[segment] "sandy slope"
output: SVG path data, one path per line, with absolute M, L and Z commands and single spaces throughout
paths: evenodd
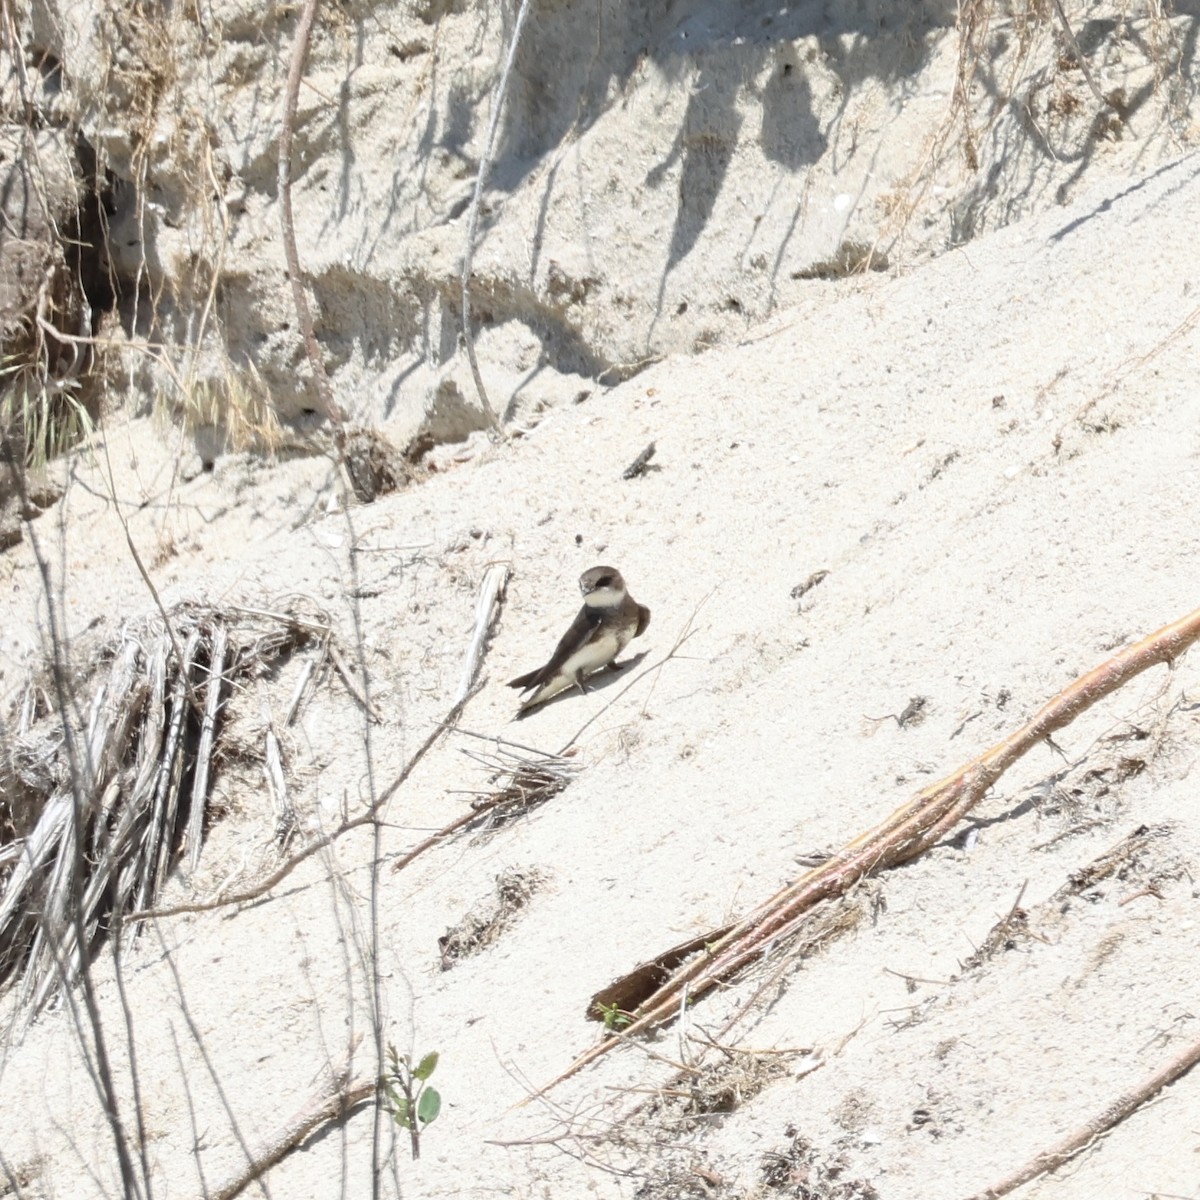
M 627 1122 L 627 1145 L 499 1148 L 487 1140 L 537 1138 L 563 1118 L 613 1123 L 634 1099 L 614 1090 L 662 1082 L 670 1070 L 629 1048 L 553 1092 L 553 1107 L 510 1107 L 595 1040 L 583 1012 L 590 993 L 643 959 L 752 905 L 798 873 L 797 855 L 837 847 L 1015 726 L 1050 695 L 1119 646 L 1195 607 L 1200 431 L 1193 252 L 1200 202 L 1200 160 L 1190 156 L 1142 178 L 1112 180 L 1080 199 L 901 276 L 811 285 L 811 299 L 752 331 L 740 347 L 663 363 L 619 388 L 555 410 L 532 432 L 367 508 L 328 512 L 328 465 L 310 460 L 257 468 L 237 458 L 174 488 L 160 431 L 136 422 L 105 434 L 118 494 L 167 600 L 194 595 L 266 607 L 297 591 L 314 597 L 351 643 L 356 604 L 380 723 L 369 728 L 333 676 L 325 682 L 286 744 L 295 798 L 309 820 L 331 822 L 393 775 L 450 703 L 485 564 L 507 560 L 514 578 L 465 728 L 556 750 L 584 724 L 577 781 L 545 807 L 487 837 L 455 841 L 395 875 L 389 862 L 488 784 L 463 735 L 446 739 L 389 807 L 379 914 L 386 1035 L 402 1049 L 438 1049 L 445 1108 L 415 1165 L 400 1147 L 397 1191 L 405 1196 L 876 1195 L 886 1200 L 965 1196 L 1014 1168 L 1197 1036 L 1200 815 L 1190 778 L 1200 744 L 1193 660 L 1138 680 L 1005 777 L 978 812 L 978 841 L 944 846 L 859 894 L 860 924 L 784 977 L 771 1005 L 730 1037 L 741 1046 L 819 1049 L 825 1065 L 798 1080 L 785 1073 L 728 1115 L 687 1128 Z M 368 1018 L 362 949 L 368 912 L 370 837 L 350 835 L 256 906 L 160 921 L 124 959 L 150 1159 L 161 1196 L 201 1194 L 297 1106 Z M 83 1197 L 117 1192 L 116 1167 L 65 1009 L 45 1015 L 3 1058 L 0 1147 L 32 1180 L 21 1195 Z M 544 657 L 576 605 L 575 576 L 601 560 L 617 564 L 654 618 L 641 647 L 660 658 L 694 615 L 697 631 L 681 657 L 619 698 L 620 682 L 555 704 L 517 726 L 505 680 Z M 1062 1173 L 1022 1194 L 1057 1198 L 1196 1193 L 1200 1082 L 1191 1076 Z M 81 638 L 151 608 L 106 501 L 103 456 L 78 465 L 62 523 L 38 522 L 44 553 L 65 569 L 66 613 Z M 255 768 L 233 763 L 215 786 L 228 815 L 213 829 L 197 879 L 175 878 L 169 899 L 209 892 L 234 872 L 272 862 L 272 814 Z M 364 1109 L 270 1173 L 271 1196 L 364 1195 L 372 1121 Z M 436 940 L 515 865 L 547 875 L 522 918 L 487 951 L 443 973 Z M 26 544 L 3 561 L 15 620 L 4 632 L 6 690 L 35 638 L 38 585 Z M 1067 896 L 1070 875 L 1143 825 L 1167 825 L 1128 873 Z M 763 1154 L 790 1146 L 789 1126 L 811 1143 L 808 1185 L 764 1182 Z M 1021 893 L 1031 934 L 973 968 L 965 962 Z M 111 1052 L 128 1089 L 127 1045 L 110 958 L 96 967 Z M 764 980 L 755 974 L 692 1010 L 687 1032 L 714 1031 Z M 261 736 L 258 692 L 234 700 L 229 737 L 253 749 Z M 620 471 L 654 438 L 659 469 L 626 483 Z M 290 694 L 299 662 L 263 683 L 277 712 Z M 671 1028 L 655 1049 L 673 1060 L 698 1051 Z M 922 723 L 891 720 L 915 695 L 928 699 Z M 789 592 L 819 569 L 830 574 L 798 603 Z

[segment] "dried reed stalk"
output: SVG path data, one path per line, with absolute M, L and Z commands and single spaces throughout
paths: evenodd
M 476 621 L 471 641 L 465 656 L 462 675 L 455 697 L 456 704 L 464 700 L 471 691 L 482 655 L 485 641 L 493 625 L 504 597 L 510 567 L 505 563 L 493 563 L 488 568 L 478 594 L 476 605 Z

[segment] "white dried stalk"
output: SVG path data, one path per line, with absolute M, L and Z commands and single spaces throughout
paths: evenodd
M 224 623 L 217 623 L 213 633 L 210 657 L 205 709 L 195 764 L 187 833 L 187 840 L 190 871 L 196 871 L 200 855 L 210 767 L 215 737 L 216 721 L 220 703 L 226 654 L 228 647 L 228 633 Z
M 16 776 L 33 794 L 47 797 L 32 830 L 0 851 L 0 976 L 23 967 L 19 991 L 31 1014 L 79 971 L 83 954 L 91 950 L 103 912 L 119 913 L 152 902 L 163 884 L 174 853 L 183 776 L 193 771 L 187 842 L 193 868 L 201 845 L 224 678 L 294 647 L 311 630 L 327 636 L 329 629 L 285 614 L 256 614 L 272 624 L 238 640 L 227 628 L 225 614 L 196 606 L 179 606 L 171 616 L 173 628 L 127 625 L 102 681 L 95 688 L 78 733 L 83 778 L 67 782 L 63 731 L 50 738 L 36 727 L 40 692 L 33 678 L 26 685 L 20 703 L 15 741 L 4 749 L 13 759 Z M 267 746 L 271 785 L 285 815 L 290 812 L 280 746 L 272 728 Z M 316 664 L 307 663 L 287 713 L 293 719 Z M 201 702 L 197 694 L 203 677 L 195 658 L 208 640 L 207 694 Z M 186 737 L 193 711 L 201 722 L 194 756 Z M 157 632 L 148 643 L 141 639 L 153 628 Z
M 284 727 L 291 725 L 295 719 L 309 682 L 317 665 L 317 659 L 309 658 L 303 665 L 301 672 L 284 717 Z
M 31 678 L 27 683 L 23 695 L 20 716 L 18 726 L 18 734 L 23 737 L 32 726 L 34 714 L 36 710 L 36 700 L 37 690 L 35 682 Z
M 286 843 L 297 822 L 296 814 L 289 798 L 279 741 L 274 731 L 272 714 L 265 688 L 260 684 L 260 708 L 266 729 L 263 771 L 265 780 L 276 814 L 276 840 L 282 845 Z
M 56 951 L 62 943 L 66 926 L 70 888 L 74 875 L 76 840 L 79 836 L 76 824 L 78 809 L 75 796 L 68 792 L 66 819 L 60 834 L 57 853 L 42 903 L 42 909 L 22 984 L 22 995 L 27 999 L 40 978 L 53 976 Z
M 471 689 L 483 650 L 484 644 L 499 611 L 509 573 L 508 564 L 494 562 L 486 571 L 476 602 L 476 620 L 473 635 L 466 654 L 460 684 L 454 698 L 455 706 L 465 700 Z
M 151 693 L 149 704 L 144 714 L 141 726 L 136 779 L 131 793 L 136 797 L 151 791 L 157 770 L 164 730 L 166 675 L 166 648 L 161 642 L 154 655 L 148 657 Z
M 159 892 L 165 879 L 169 860 L 183 773 L 182 741 L 187 717 L 191 704 L 188 692 L 194 661 L 200 642 L 200 630 L 193 629 L 183 650 L 184 661 L 178 667 L 172 697 L 171 727 L 163 759 L 164 772 L 160 773 L 149 833 L 148 851 L 146 859 L 147 875 L 143 883 L 144 897 L 139 897 L 139 906 Z
M 69 791 L 63 790 L 55 793 L 47 803 L 32 833 L 27 837 L 22 854 L 8 882 L 3 900 L 0 904 L 0 930 L 4 929 L 15 913 L 21 911 L 21 901 L 30 879 L 40 873 L 60 838 L 71 811 L 73 799 Z

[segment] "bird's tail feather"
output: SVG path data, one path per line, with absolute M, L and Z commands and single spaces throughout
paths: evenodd
M 510 681 L 507 686 L 526 690 L 536 686 L 541 682 L 540 678 L 543 668 L 539 668 L 520 676 Z

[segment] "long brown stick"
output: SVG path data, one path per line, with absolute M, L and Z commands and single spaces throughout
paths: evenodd
M 1200 637 L 1199 608 L 1107 660 L 1054 697 L 1024 726 L 941 782 L 931 785 L 881 823 L 849 844 L 823 864 L 781 890 L 725 932 L 716 930 L 708 949 L 677 970 L 637 1008 L 637 1019 L 617 1037 L 607 1037 L 578 1058 L 546 1088 L 560 1083 L 628 1038 L 674 1017 L 685 997 L 691 1000 L 727 980 L 752 961 L 764 956 L 795 932 L 810 909 L 823 900 L 842 895 L 860 878 L 915 858 L 943 838 L 1020 757 L 1096 703 L 1151 666 L 1176 659 Z
M 996 1200 L 1037 1177 L 1056 1169 L 1116 1126 L 1165 1087 L 1181 1077 L 1200 1062 L 1200 1042 L 1196 1042 L 1164 1065 L 1140 1084 L 1122 1094 L 1084 1124 L 1054 1146 L 1040 1153 L 1017 1171 L 983 1191 L 972 1196 L 969 1200 Z

